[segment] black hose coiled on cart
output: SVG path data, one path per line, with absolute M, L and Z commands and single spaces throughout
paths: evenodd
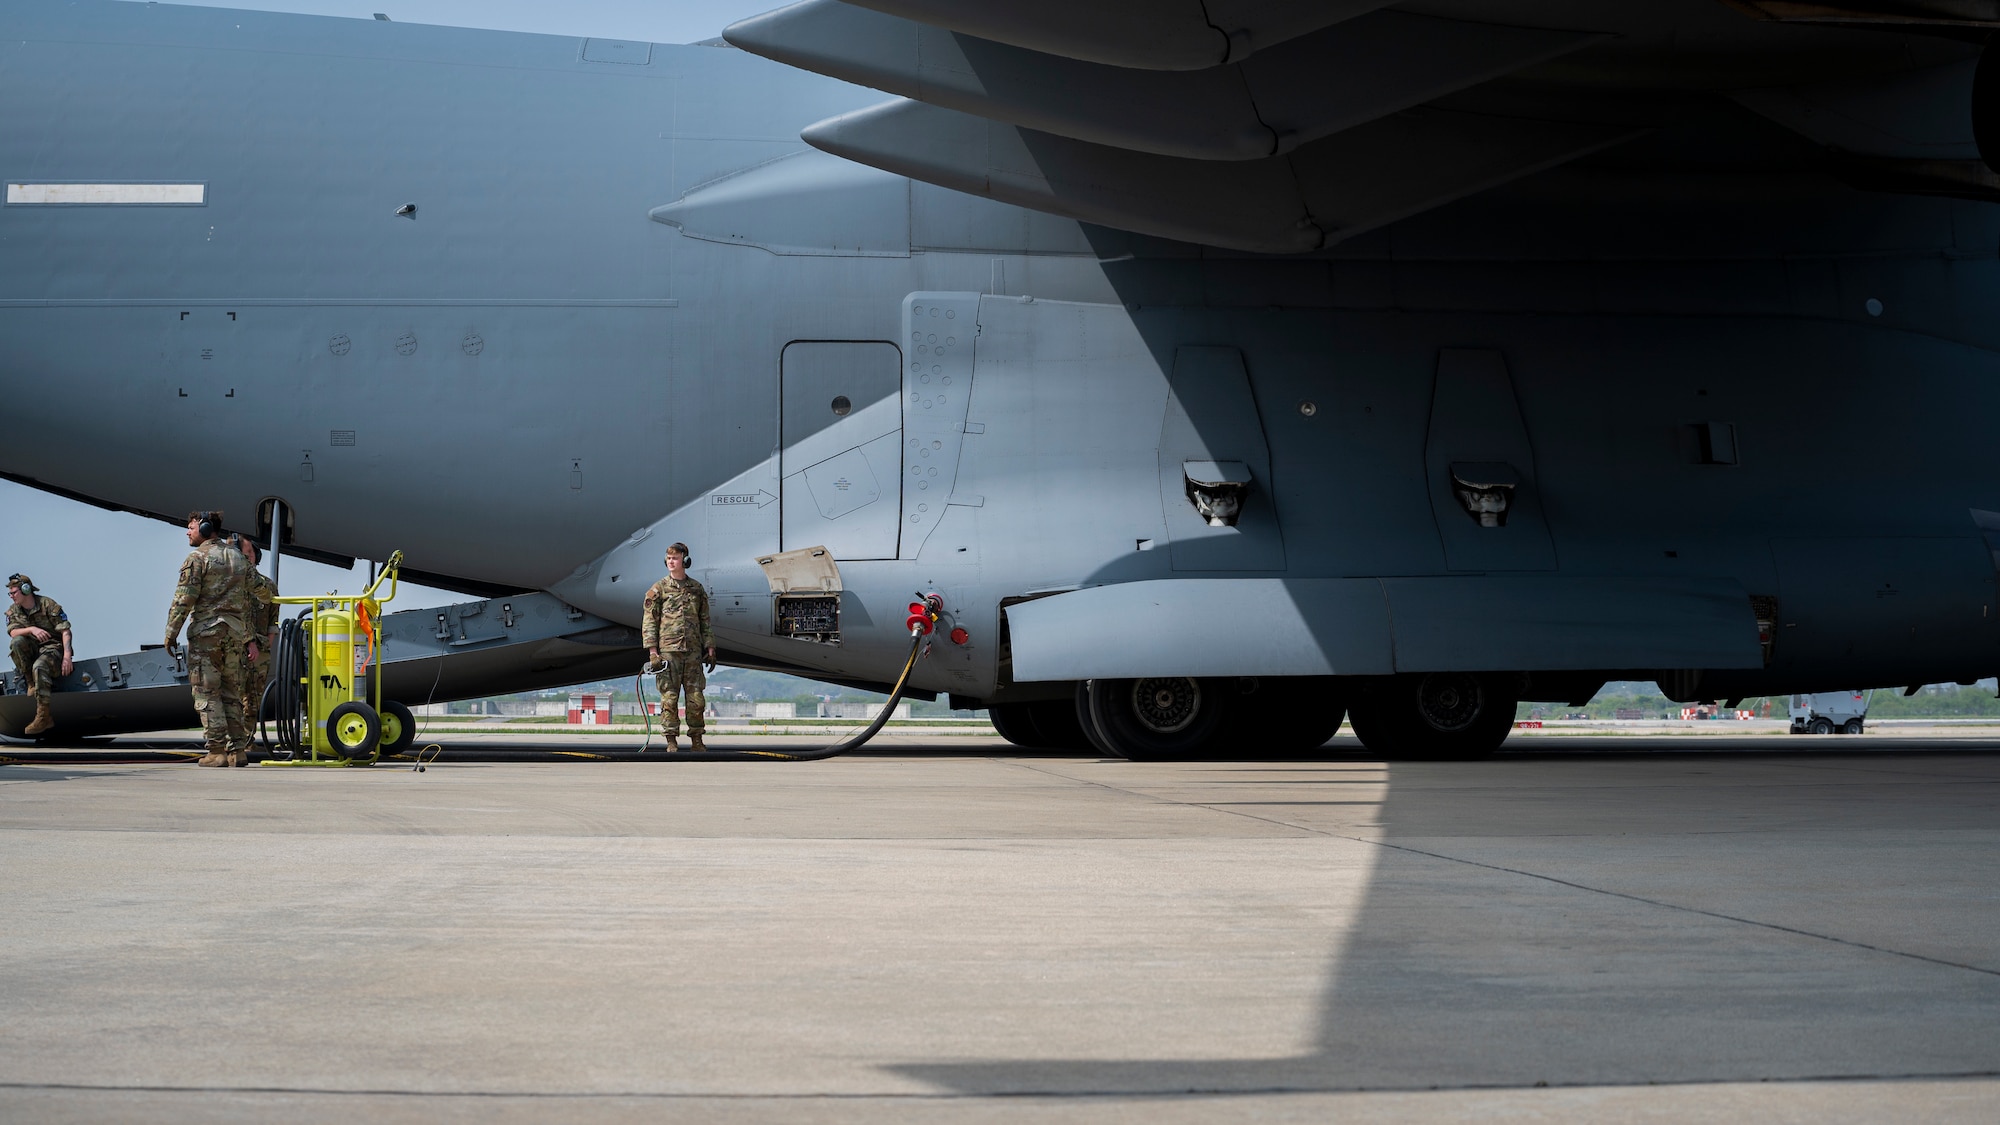
M 265 737 L 263 717 L 268 714 L 275 729 L 275 748 L 297 755 L 303 747 L 304 686 L 302 682 L 306 675 L 306 632 L 303 622 L 308 615 L 303 612 L 291 620 L 282 622 L 273 658 L 272 673 L 259 706 L 259 737 L 267 750 L 274 748 L 273 740 Z

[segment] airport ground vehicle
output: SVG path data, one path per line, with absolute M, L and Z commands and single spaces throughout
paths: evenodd
M 1863 734 L 1872 691 L 1845 691 L 1795 694 L 1790 697 L 1790 734 Z

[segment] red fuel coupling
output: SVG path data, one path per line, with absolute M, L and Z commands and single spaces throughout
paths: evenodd
M 934 593 L 929 595 L 917 594 L 919 600 L 909 604 L 905 627 L 912 636 L 932 634 L 942 613 L 943 603 L 942 596 Z

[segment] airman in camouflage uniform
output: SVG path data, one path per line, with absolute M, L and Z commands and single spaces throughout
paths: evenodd
M 262 553 L 255 540 L 239 535 L 231 536 L 231 543 L 243 554 L 250 565 L 249 591 L 251 602 L 250 634 L 259 641 L 259 656 L 247 663 L 243 702 L 246 723 L 253 735 L 260 717 L 262 700 L 271 676 L 281 608 L 275 601 L 278 591 L 276 584 L 257 569 Z
M 36 697 L 36 715 L 22 732 L 31 737 L 45 733 L 54 726 L 50 703 L 56 678 L 73 671 L 73 639 L 69 619 L 58 602 L 40 594 L 32 579 L 17 573 L 8 578 L 8 592 L 11 603 L 5 614 L 10 650 L 16 671 Z
M 647 591 L 643 605 L 643 641 L 656 668 L 656 683 L 660 697 L 663 731 L 671 747 L 677 750 L 680 696 L 685 689 L 687 723 L 692 752 L 705 751 L 705 678 L 702 666 L 703 654 L 711 663 L 715 656 L 715 642 L 710 619 L 708 595 L 703 585 L 685 574 L 688 546 L 677 542 L 668 548 L 664 559 L 670 573 Z
M 167 624 L 166 645 L 173 651 L 183 623 L 187 623 L 189 681 L 206 736 L 206 752 L 196 764 L 204 766 L 247 766 L 250 737 L 242 706 L 246 661 L 255 658 L 259 645 L 249 630 L 254 616 L 249 588 L 250 565 L 242 553 L 229 547 L 220 537 L 221 512 L 195 512 L 188 518 L 188 541 L 194 548 L 182 565 Z

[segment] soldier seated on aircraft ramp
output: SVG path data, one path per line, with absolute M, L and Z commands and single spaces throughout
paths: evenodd
M 55 725 L 50 707 L 55 680 L 73 670 L 73 642 L 71 626 L 65 611 L 54 599 L 41 595 L 31 578 L 17 572 L 8 578 L 7 586 L 11 604 L 6 612 L 11 656 L 27 690 L 36 695 L 36 715 L 22 733 L 32 737 L 46 733 Z

